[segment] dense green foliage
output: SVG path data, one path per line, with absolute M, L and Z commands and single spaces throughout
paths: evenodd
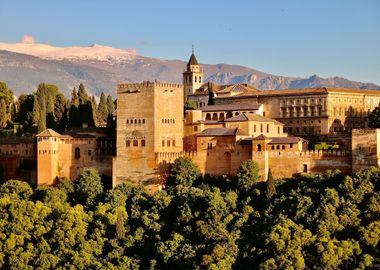
M 10 119 L 11 119 L 12 113 L 13 96 L 13 92 L 9 89 L 8 88 L 6 84 L 2 82 L 0 82 L 0 128 L 4 128 L 7 124 Z
M 369 112 L 368 119 L 368 123 L 369 127 L 374 128 L 380 128 L 380 103 L 370 114 Z
M 319 176 L 304 176 L 294 179 L 275 181 L 276 192 L 271 194 L 271 199 L 267 200 L 267 184 L 255 182 L 248 191 L 244 185 L 236 186 L 235 179 L 221 178 L 198 179 L 192 183 L 188 180 L 153 194 L 147 193 L 143 187 L 123 183 L 111 190 L 104 191 L 97 174 L 92 169 L 85 169 L 76 181 L 62 180 L 57 187 L 42 187 L 32 190 L 25 182 L 9 181 L 0 186 L 0 264 L 3 269 L 169 269 L 378 269 L 380 265 L 380 169 L 370 169 L 359 172 L 351 177 L 345 177 L 338 172 L 328 172 Z M 188 179 L 194 177 L 188 172 L 179 171 L 180 179 Z M 175 177 L 173 170 L 170 177 Z

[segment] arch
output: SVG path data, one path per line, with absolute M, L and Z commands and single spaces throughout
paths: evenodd
M 218 120 L 218 116 L 217 113 L 213 113 L 212 120 Z
M 236 111 L 235 116 L 238 116 L 239 114 L 239 112 L 237 112 Z
M 257 151 L 262 151 L 262 147 L 261 144 L 258 144 L 257 147 Z
M 228 112 L 227 111 L 226 118 L 230 118 L 234 116 L 233 115 L 232 112 Z
M 211 120 L 211 115 L 212 114 L 208 113 L 207 112 L 205 120 Z
M 126 124 L 129 124 L 129 119 L 127 119 L 126 122 Z
M 282 150 L 285 150 L 285 145 L 282 145 L 281 149 L 282 147 Z
M 219 121 L 223 121 L 225 118 L 224 113 L 220 113 L 219 117 Z
M 80 157 L 80 149 L 78 146 L 76 149 L 75 147 L 74 153 L 75 159 L 79 159 Z

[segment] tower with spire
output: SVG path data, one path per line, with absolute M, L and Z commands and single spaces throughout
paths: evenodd
M 187 100 L 187 96 L 194 93 L 198 88 L 200 88 L 203 82 L 203 71 L 198 62 L 195 56 L 194 51 L 194 45 L 192 48 L 192 53 L 190 58 L 187 64 L 186 70 L 183 73 L 183 79 L 184 95 L 185 101 Z

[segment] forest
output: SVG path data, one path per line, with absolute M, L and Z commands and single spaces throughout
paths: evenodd
M 268 182 L 258 182 L 258 168 L 254 161 L 243 162 L 235 177 L 220 177 L 202 176 L 192 161 L 186 158 L 178 158 L 172 166 L 166 184 L 162 190 L 152 194 L 139 185 L 124 183 L 108 190 L 104 189 L 101 179 L 94 169 L 84 168 L 76 180 L 61 179 L 57 186 L 43 186 L 33 189 L 25 182 L 18 180 L 6 181 L 0 188 L 0 269 L 380 269 L 380 170 L 375 168 L 366 169 L 351 176 L 344 176 L 338 171 L 328 171 L 319 175 L 304 174 L 294 178 L 281 180 L 273 178 L 269 171 Z
M 41 132 L 47 128 L 50 128 L 58 132 L 63 132 L 72 127 L 82 127 L 84 124 L 88 126 L 97 126 L 107 124 L 109 117 L 115 110 L 115 102 L 110 94 L 106 95 L 102 92 L 97 103 L 97 98 L 89 95 L 84 85 L 80 83 L 77 89 L 75 86 L 72 90 L 70 99 L 66 98 L 55 85 L 42 83 L 38 85 L 37 89 L 33 93 L 23 94 L 18 97 L 14 97 L 11 89 L 9 89 L 5 83 L 0 82 L 0 136 L 15 135 L 23 136 Z M 11 134 L 7 134 L 6 130 L 15 130 Z

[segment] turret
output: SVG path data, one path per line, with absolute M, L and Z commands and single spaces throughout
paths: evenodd
M 185 102 L 187 99 L 187 95 L 192 94 L 199 88 L 200 88 L 203 82 L 203 71 L 198 62 L 196 58 L 194 53 L 194 49 L 193 48 L 191 56 L 187 64 L 186 70 L 183 73 L 183 80 L 184 94 Z

